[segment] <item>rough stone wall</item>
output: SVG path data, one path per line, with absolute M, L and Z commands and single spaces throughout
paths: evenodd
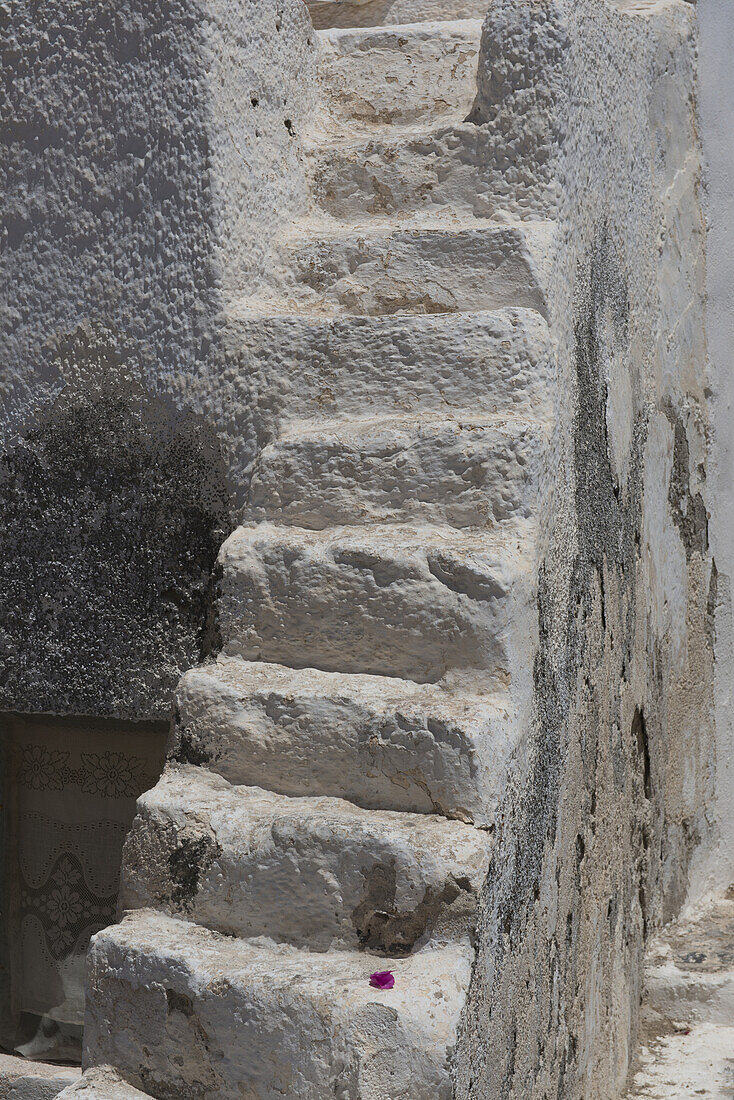
M 458 1097 L 606 1097 L 623 1088 L 636 1033 L 643 948 L 648 934 L 677 911 L 685 895 L 690 863 L 709 832 L 713 777 L 711 609 L 717 595 L 703 499 L 706 464 L 705 354 L 702 319 L 703 261 L 693 74 L 695 51 L 691 9 L 684 3 L 616 4 L 597 2 L 527 4 L 498 0 L 487 17 L 476 116 L 491 125 L 501 109 L 505 132 L 520 132 L 527 119 L 561 178 L 563 243 L 559 249 L 551 310 L 559 354 L 554 521 L 540 577 L 535 717 L 522 781 L 510 781 L 484 901 L 479 950 L 458 1058 Z
M 0 328 L 0 422 L 2 433 L 0 565 L 0 708 L 143 718 L 168 714 L 172 686 L 206 649 L 207 590 L 218 547 L 232 526 L 245 493 L 254 443 L 249 409 L 237 403 L 222 347 L 222 309 L 239 294 L 260 286 L 274 233 L 300 202 L 298 130 L 311 93 L 311 26 L 301 0 L 155 0 L 29 2 L 13 0 L 0 6 L 2 83 L 0 175 L 2 230 Z
M 717 847 L 700 880 L 702 889 L 726 890 L 734 880 L 734 718 L 732 708 L 732 689 L 734 682 L 734 625 L 732 621 L 732 576 L 734 572 L 734 419 L 734 372 L 731 365 L 734 342 L 734 301 L 731 290 L 734 273 L 734 229 L 731 218 L 734 207 L 734 138 L 731 131 L 734 114 L 734 72 L 730 61 L 734 35 L 734 7 L 725 0 L 698 0 L 695 10 L 699 34 L 698 67 L 697 75 L 699 119 L 703 158 L 703 203 L 706 222 L 706 323 L 710 424 L 709 468 L 705 498 L 710 516 L 711 549 L 717 566 L 715 694 L 717 726 Z

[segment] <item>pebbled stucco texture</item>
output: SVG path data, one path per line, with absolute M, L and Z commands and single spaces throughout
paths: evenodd
M 223 346 L 225 304 L 259 287 L 279 220 L 297 207 L 299 122 L 309 102 L 310 24 L 301 0 L 262 3 L 197 0 L 33 3 L 17 0 L 0 5 L 0 227 L 0 429 L 3 581 L 0 611 L 0 708 L 147 718 L 168 712 L 172 685 L 205 649 L 209 582 L 217 546 L 236 521 L 256 443 L 247 404 L 238 402 Z

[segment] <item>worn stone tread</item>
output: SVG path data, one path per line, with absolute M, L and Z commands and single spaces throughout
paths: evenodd
M 243 938 L 267 937 L 324 952 L 338 946 L 401 955 L 414 950 L 430 935 L 440 939 L 461 938 L 472 932 L 480 889 L 486 876 L 491 844 L 490 835 L 469 825 L 432 816 L 363 809 L 337 798 L 289 797 L 255 787 L 233 786 L 220 776 L 195 767 L 172 764 L 154 789 L 139 799 L 137 817 L 126 845 L 120 905 L 125 909 L 152 907 L 185 917 L 214 930 Z
M 404 25 L 422 21 L 452 21 L 485 17 L 487 9 L 487 0 L 308 0 L 308 6 L 314 26 L 318 29 L 337 27 L 363 27 L 387 25 Z
M 535 573 L 534 531 L 520 522 L 504 527 L 501 532 L 403 524 L 332 528 L 322 532 L 265 523 L 237 528 L 220 550 L 221 590 L 218 617 L 224 652 L 229 656 L 329 671 L 395 676 L 420 682 L 435 682 L 447 676 L 466 685 L 480 677 L 487 689 L 508 685 L 519 662 L 518 641 L 524 652 L 534 629 L 531 605 Z
M 234 355 L 245 355 L 249 383 L 262 418 L 276 418 L 281 405 L 297 409 L 301 417 L 331 419 L 337 409 L 340 416 L 392 415 L 403 412 L 432 412 L 472 407 L 481 412 L 509 412 L 541 418 L 551 416 L 550 394 L 555 377 L 554 350 L 546 321 L 534 309 L 508 309 L 467 313 L 374 317 L 318 317 L 291 313 L 271 315 L 248 309 L 244 300 L 230 316 L 230 338 Z
M 321 795 L 343 798 L 367 808 L 439 814 L 490 825 L 508 761 L 517 750 L 524 726 L 504 694 L 475 696 L 463 691 L 455 695 L 434 685 L 377 676 L 341 674 L 220 657 L 215 661 L 187 672 L 177 690 L 173 755 L 179 760 L 202 764 L 232 782 L 264 787 L 288 795 Z
M 481 38 L 481 21 L 476 19 L 366 28 L 338 28 L 319 32 L 319 84 L 328 118 L 316 122 L 317 131 L 353 133 L 355 127 L 369 127 L 382 124 L 405 125 L 429 118 L 444 117 L 460 120 L 470 112 L 476 96 L 478 56 Z
M 491 527 L 511 519 L 531 520 L 537 514 L 539 479 L 547 446 L 548 425 L 527 417 L 482 415 L 469 411 L 441 410 L 436 414 L 289 422 L 278 440 L 261 450 L 251 483 L 247 521 L 269 520 L 313 529 L 370 522 L 432 522 L 458 527 Z
M 415 314 L 486 310 L 510 307 L 535 309 L 546 316 L 545 284 L 555 231 L 554 222 L 539 221 L 508 224 L 445 216 L 423 217 L 401 222 L 374 220 L 355 225 L 303 223 L 282 246 L 283 304 L 289 301 L 302 310 L 360 315 Z
M 86 1070 L 79 1080 L 59 1094 L 59 1100 L 72 1100 L 77 1097 L 81 1100 L 149 1100 L 149 1094 L 143 1092 L 129 1084 L 109 1066 L 96 1066 Z
M 631 1088 L 625 1100 L 730 1100 L 734 1092 L 734 1026 L 701 1023 L 693 1028 L 661 1036 L 655 1043 L 643 1049 L 640 1066 L 634 1075 Z
M 734 1093 L 734 887 L 723 896 L 703 898 L 664 929 L 650 946 L 645 965 L 645 990 L 642 1015 L 642 1041 L 627 1100 L 728 1100 Z
M 506 135 L 490 127 L 443 119 L 422 127 L 375 126 L 368 132 L 326 142 L 317 134 L 306 150 L 312 209 L 347 223 L 360 223 L 370 216 L 376 219 L 389 216 L 399 221 L 418 216 L 438 215 L 442 210 L 463 218 L 532 221 L 552 219 L 558 209 L 560 193 L 544 159 L 538 161 L 534 145 L 509 149 Z M 507 177 L 507 157 L 513 161 L 512 178 Z
M 66 1092 L 66 1086 L 72 1086 L 81 1077 L 81 1070 L 77 1067 L 69 1065 L 57 1065 L 7 1054 L 0 1054 L 0 1100 L 51 1100 Z
M 471 971 L 472 949 L 463 943 L 429 948 L 388 964 L 395 976 L 395 988 L 384 992 L 369 986 L 370 973 L 387 968 L 386 959 L 364 952 L 310 952 L 265 941 L 249 942 L 216 934 L 197 925 L 150 911 L 138 911 L 94 937 L 89 955 L 86 1039 L 90 1061 L 115 1065 L 134 1085 L 155 1096 L 215 1096 L 220 1100 L 269 1100 L 280 1093 L 301 1100 L 322 1100 L 327 1095 L 379 1096 L 383 1100 L 452 1100 L 451 1060 Z

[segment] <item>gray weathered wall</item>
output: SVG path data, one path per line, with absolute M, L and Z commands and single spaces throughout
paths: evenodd
M 553 315 L 559 355 L 555 494 L 551 538 L 541 570 L 535 720 L 529 737 L 529 780 L 509 783 L 494 864 L 487 883 L 478 957 L 459 1055 L 458 1094 L 461 1098 L 612 1097 L 623 1088 L 636 1033 L 644 943 L 652 930 L 678 910 L 686 894 L 690 862 L 709 835 L 713 795 L 712 608 L 715 592 L 704 501 L 707 421 L 703 324 L 703 246 L 693 88 L 695 48 L 691 7 L 683 3 L 621 4 L 584 0 L 527 5 L 517 0 L 496 0 L 487 19 L 478 111 L 489 126 L 500 102 L 507 131 L 520 133 L 529 118 L 562 182 L 564 235 L 558 256 Z M 507 126 L 512 104 L 517 113 L 517 127 Z
M 300 0 L 41 1 L 16 0 L 0 6 L 2 85 L 0 172 L 1 233 L 0 466 L 0 709 L 149 717 L 166 714 L 177 677 L 206 650 L 208 593 L 215 555 L 242 502 L 255 443 L 248 408 L 238 401 L 223 347 L 223 311 L 242 291 L 260 287 L 274 233 L 299 203 L 298 128 L 310 96 L 312 46 L 308 18 Z
M 707 232 L 706 263 L 707 291 L 706 328 L 707 340 L 710 423 L 709 478 L 706 498 L 710 516 L 711 547 L 718 573 L 715 625 L 716 646 L 715 687 L 717 726 L 717 799 L 716 804 L 717 844 L 699 877 L 701 888 L 727 889 L 734 879 L 734 657 L 734 631 L 732 621 L 732 578 L 734 574 L 734 331 L 734 72 L 734 6 L 727 0 L 697 0 L 696 13 L 699 31 L 698 75 L 699 123 L 703 156 L 703 201 Z

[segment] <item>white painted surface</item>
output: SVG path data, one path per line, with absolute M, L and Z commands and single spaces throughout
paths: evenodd
M 732 712 L 732 686 L 734 678 L 734 651 L 732 645 L 732 578 L 734 574 L 734 62 L 734 5 L 728 0 L 699 0 L 696 8 L 699 25 L 699 111 L 704 163 L 704 208 L 707 224 L 707 317 L 709 408 L 712 431 L 708 481 L 711 543 L 719 574 L 719 589 L 716 616 L 717 813 L 720 843 L 708 871 L 714 885 L 729 886 L 734 878 L 734 722 Z
M 252 939 L 262 936 L 318 952 L 343 947 L 401 954 L 433 938 L 461 940 L 470 933 L 491 849 L 490 834 L 457 821 L 449 822 L 440 817 L 361 809 L 339 798 L 291 798 L 256 787 L 235 786 L 199 768 L 171 764 L 155 789 L 139 800 L 139 815 L 127 842 L 120 903 L 122 910 L 158 908 L 228 935 Z M 194 852 L 185 898 L 171 873 L 182 851 Z M 284 899 L 297 899 L 297 904 L 284 904 Z
M 371 1100 L 452 1100 L 450 1065 L 471 964 L 471 948 L 458 945 L 423 950 L 406 958 L 389 960 L 362 952 L 310 952 L 267 941 L 239 941 L 151 911 L 131 913 L 120 926 L 96 935 L 90 948 L 89 981 L 93 991 L 87 1021 L 88 1045 L 99 1061 L 111 1063 L 154 1096 L 214 1096 L 221 1100 L 296 1098 L 314 1100 L 340 1095 Z M 370 986 L 370 973 L 387 969 L 394 971 L 395 988 L 384 992 Z
M 0 1100 L 53 1100 L 63 1089 L 74 1084 L 81 1077 L 81 1072 L 77 1067 L 56 1065 L 4 1054 L 0 1054 Z

